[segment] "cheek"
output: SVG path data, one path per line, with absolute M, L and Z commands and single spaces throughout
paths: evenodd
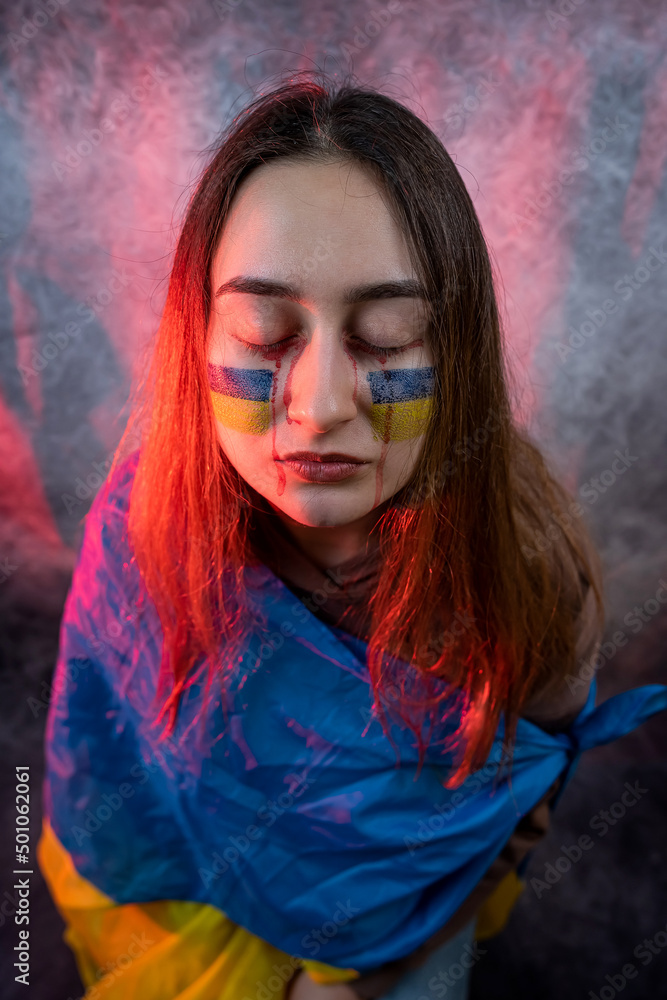
M 215 364 L 208 362 L 208 378 L 215 417 L 228 429 L 247 434 L 261 435 L 267 432 L 270 426 L 270 403 L 274 374 L 270 370 L 235 368 Z
M 431 412 L 434 370 L 431 366 L 421 368 L 391 369 L 368 372 L 367 377 L 370 384 L 372 401 L 369 418 L 373 428 L 383 441 L 401 441 L 416 437 L 425 432 Z

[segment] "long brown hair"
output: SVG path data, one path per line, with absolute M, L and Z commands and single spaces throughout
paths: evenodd
M 581 516 L 571 516 L 572 497 L 550 472 L 541 452 L 513 422 L 492 268 L 479 220 L 460 174 L 437 136 L 410 109 L 372 89 L 298 74 L 290 82 L 254 99 L 218 137 L 189 203 L 175 253 L 165 305 L 148 367 L 134 394 L 133 409 L 106 484 L 123 456 L 124 443 L 141 426 L 141 441 L 130 501 L 128 533 L 145 586 L 159 613 L 164 637 L 157 698 L 167 694 L 156 722 L 169 712 L 166 733 L 172 733 L 181 695 L 197 658 L 208 657 L 207 697 L 213 676 L 228 677 L 236 654 L 264 620 L 244 589 L 243 568 L 255 558 L 248 540 L 253 494 L 224 453 L 217 438 L 206 373 L 206 340 L 211 301 L 209 275 L 212 259 L 238 185 L 256 167 L 276 158 L 346 159 L 366 167 L 382 187 L 408 244 L 414 268 L 427 290 L 435 374 L 434 403 L 421 454 L 412 479 L 394 497 L 379 521 L 382 573 L 373 601 L 368 663 L 376 707 L 387 737 L 385 709 L 394 710 L 418 737 L 420 769 L 430 734 L 424 739 L 423 722 L 428 709 L 431 725 L 438 721 L 438 706 L 451 690 L 441 685 L 439 695 L 416 702 L 402 686 L 400 696 L 386 697 L 385 651 L 409 660 L 425 680 L 441 678 L 465 694 L 465 706 L 454 744 L 462 749 L 446 783 L 453 788 L 486 762 L 503 712 L 506 746 L 512 747 L 522 706 L 548 683 L 574 671 L 575 623 L 589 583 L 594 593 L 600 630 L 604 620 L 600 561 Z

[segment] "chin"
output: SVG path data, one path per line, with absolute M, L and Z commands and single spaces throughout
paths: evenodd
M 292 519 L 303 525 L 314 527 L 335 527 L 348 524 L 368 515 L 373 508 L 373 497 L 363 498 L 359 496 L 346 495 L 343 489 L 329 486 L 325 487 L 326 493 L 319 484 L 310 491 L 298 490 L 299 495 L 288 496 L 288 489 L 281 497 L 275 496 L 268 497 L 273 506 Z

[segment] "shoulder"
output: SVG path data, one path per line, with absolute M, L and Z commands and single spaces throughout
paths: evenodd
M 61 670 L 71 669 L 73 664 L 94 666 L 85 672 L 91 683 L 94 674 L 112 689 L 126 666 L 142 656 L 147 633 L 155 628 L 144 587 L 129 540 L 126 523 L 131 489 L 138 456 L 134 453 L 119 464 L 99 489 L 84 520 L 83 535 L 63 613 L 59 651 L 59 666 Z M 70 689 L 67 698 L 74 697 L 76 691 Z
M 112 590 L 137 589 L 131 579 L 136 574 L 127 529 L 130 495 L 139 454 L 138 450 L 122 460 L 107 478 L 98 491 L 83 521 L 83 530 L 72 581 L 70 599 L 74 594 L 79 602 L 79 606 L 91 609 L 104 598 L 108 600 Z
M 129 508 L 129 500 L 139 458 L 139 449 L 137 449 L 120 461 L 116 467 L 109 475 L 98 491 L 92 503 L 87 516 L 98 516 L 105 510 L 113 511 L 122 515 L 127 515 Z
M 90 549 L 93 538 L 103 538 L 108 542 L 111 536 L 126 535 L 125 526 L 129 511 L 130 495 L 139 457 L 138 449 L 119 462 L 101 485 L 80 525 L 78 545 L 78 561 L 81 561 L 83 552 Z
M 550 731 L 566 728 L 574 720 L 586 703 L 594 675 L 593 662 L 602 639 L 602 631 L 598 621 L 596 604 L 593 590 L 588 580 L 582 575 L 583 598 L 578 616 L 575 621 L 575 656 L 570 672 L 563 678 L 561 672 L 526 703 L 521 713 L 523 717 Z

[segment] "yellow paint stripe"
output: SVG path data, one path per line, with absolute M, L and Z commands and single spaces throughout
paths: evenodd
M 431 411 L 432 401 L 431 397 L 425 397 L 414 400 L 390 403 L 374 404 L 371 409 L 370 414 L 371 423 L 375 431 L 382 439 L 391 440 L 406 440 L 417 436 L 425 432 Z
M 248 400 L 236 397 L 227 396 L 211 390 L 214 413 L 217 419 L 228 428 L 249 434 L 262 434 L 268 431 L 270 424 L 270 417 L 269 402 Z

